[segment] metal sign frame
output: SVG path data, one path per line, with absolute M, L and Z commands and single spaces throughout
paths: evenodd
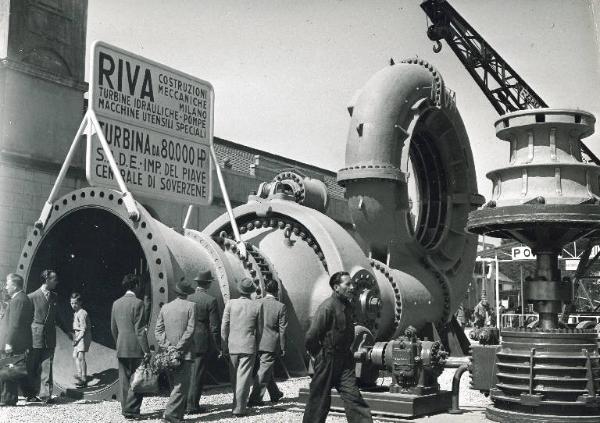
M 93 85 L 91 85 L 88 108 L 81 122 L 65 159 L 60 169 L 59 174 L 36 222 L 35 226 L 40 229 L 44 228 L 47 223 L 53 208 L 53 204 L 57 197 L 82 135 L 86 134 L 86 179 L 90 182 L 87 174 L 89 158 L 91 152 L 92 136 L 96 134 L 119 189 L 123 194 L 123 201 L 130 218 L 135 221 L 139 220 L 140 214 L 133 196 L 124 181 L 93 107 Z M 214 90 L 211 84 L 187 74 L 100 41 L 93 42 L 91 63 L 92 69 L 90 79 L 94 77 L 94 72 L 96 49 L 103 46 L 157 67 L 165 69 L 203 83 L 209 87 L 210 96 L 209 125 L 208 137 L 209 145 L 208 176 L 212 179 L 212 169 L 214 165 L 222 194 L 234 234 L 235 240 L 238 245 L 240 255 L 244 258 L 247 254 L 245 245 L 240 236 L 222 174 L 220 170 L 213 142 L 214 120 Z M 190 204 L 182 227 L 187 228 L 194 205 Z M 212 202 L 213 194 L 212 180 L 209 180 L 208 186 L 209 192 L 207 205 Z M 195 139 L 183 138 L 181 139 L 194 142 Z M 116 119 L 107 116 L 107 119 Z M 169 196 L 168 200 L 173 200 Z
M 104 151 L 119 188 L 123 193 L 123 201 L 131 219 L 135 221 L 139 219 L 140 214 L 135 203 L 133 196 L 129 191 L 123 179 L 99 124 L 96 116 L 93 110 L 89 109 L 84 116 L 55 182 L 48 198 L 44 205 L 39 218 L 34 225 L 40 229 L 45 227 L 52 210 L 53 203 L 58 196 L 59 190 L 63 182 L 77 147 L 83 134 L 87 135 L 88 146 L 89 140 L 95 132 L 98 136 L 99 140 Z

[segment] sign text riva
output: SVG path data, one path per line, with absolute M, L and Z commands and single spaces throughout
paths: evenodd
M 95 114 L 100 127 L 124 182 L 132 193 L 154 198 L 199 205 L 208 205 L 212 198 L 211 167 L 211 154 L 214 93 L 210 83 L 101 42 L 96 42 L 93 47 L 93 53 L 90 84 L 89 107 Z M 96 130 L 87 146 L 86 174 L 90 185 L 119 188 L 112 169 Z

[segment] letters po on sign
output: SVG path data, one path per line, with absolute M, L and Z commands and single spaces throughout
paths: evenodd
M 520 246 L 522 247 L 513 247 L 512 250 L 512 260 L 534 260 L 537 258 L 536 257 L 532 252 L 530 248 L 525 246 Z
M 213 139 L 214 92 L 211 84 L 200 79 L 102 42 L 95 42 L 92 48 L 89 107 L 94 111 L 125 183 L 133 193 L 166 200 L 201 205 L 211 204 L 212 196 L 212 164 L 210 158 L 210 150 Z M 87 149 L 86 176 L 92 186 L 117 187 L 105 153 L 95 135 Z

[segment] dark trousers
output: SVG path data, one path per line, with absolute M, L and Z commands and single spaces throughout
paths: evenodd
M 31 348 L 28 358 L 28 373 L 30 378 L 31 392 L 31 396 L 38 395 L 43 398 L 48 398 L 52 396 L 53 386 L 53 367 L 54 349 L 41 348 Z
M 140 358 L 126 358 L 118 357 L 119 369 L 119 374 L 120 396 L 121 406 L 123 414 L 139 414 L 143 398 L 143 394 L 133 392 L 130 388 L 130 381 L 135 371 L 141 363 L 142 359 Z
M 272 352 L 260 351 L 257 358 L 258 367 L 254 381 L 252 392 L 249 398 L 249 402 L 257 402 L 262 401 L 266 390 L 268 391 L 271 400 L 276 397 L 280 396 L 281 392 L 276 383 L 274 377 L 274 368 L 277 356 L 277 354 Z
M 185 360 L 181 366 L 175 371 L 169 374 L 169 377 L 172 389 L 168 402 L 165 408 L 164 416 L 166 419 L 173 418 L 182 420 L 184 416 L 188 394 L 190 379 L 190 372 L 192 364 L 192 361 Z
M 200 399 L 202 394 L 207 361 L 208 359 L 208 353 L 199 353 L 194 360 L 191 366 L 189 390 L 187 398 L 187 409 L 195 409 L 199 407 Z
M 335 387 L 343 400 L 347 421 L 353 423 L 372 422 L 372 416 L 368 405 L 363 398 L 357 386 L 355 378 L 354 363 L 351 355 L 347 354 L 342 356 L 320 352 L 316 357 L 313 376 L 310 385 L 310 391 L 303 418 L 303 423 L 325 423 L 329 411 L 331 402 L 331 388 Z

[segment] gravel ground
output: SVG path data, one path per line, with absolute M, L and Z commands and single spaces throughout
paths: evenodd
M 275 406 L 267 405 L 251 409 L 251 414 L 243 418 L 232 418 L 231 413 L 232 395 L 230 389 L 226 387 L 208 389 L 203 397 L 202 403 L 208 406 L 208 412 L 200 415 L 186 415 L 186 422 L 255 422 L 302 422 L 302 412 L 293 410 L 298 408 L 298 392 L 301 387 L 307 387 L 310 379 L 306 377 L 293 379 L 278 384 L 286 396 Z M 0 423 L 25 422 L 30 423 L 49 422 L 91 422 L 95 423 L 116 422 L 131 422 L 121 417 L 119 401 L 71 401 L 65 398 L 59 398 L 56 405 L 27 404 L 22 400 L 14 407 L 0 407 Z M 477 391 L 468 390 L 469 375 L 465 373 L 462 378 L 460 404 L 468 413 L 452 416 L 447 414 L 416 419 L 410 421 L 431 423 L 452 422 L 484 422 L 483 411 L 490 401 Z M 144 399 L 141 411 L 145 418 L 143 422 L 159 422 L 167 400 L 167 397 L 150 397 Z M 442 389 L 450 390 L 455 369 L 448 368 L 439 379 Z M 326 422 L 346 422 L 344 415 L 330 415 Z M 390 383 L 388 378 L 382 383 Z

